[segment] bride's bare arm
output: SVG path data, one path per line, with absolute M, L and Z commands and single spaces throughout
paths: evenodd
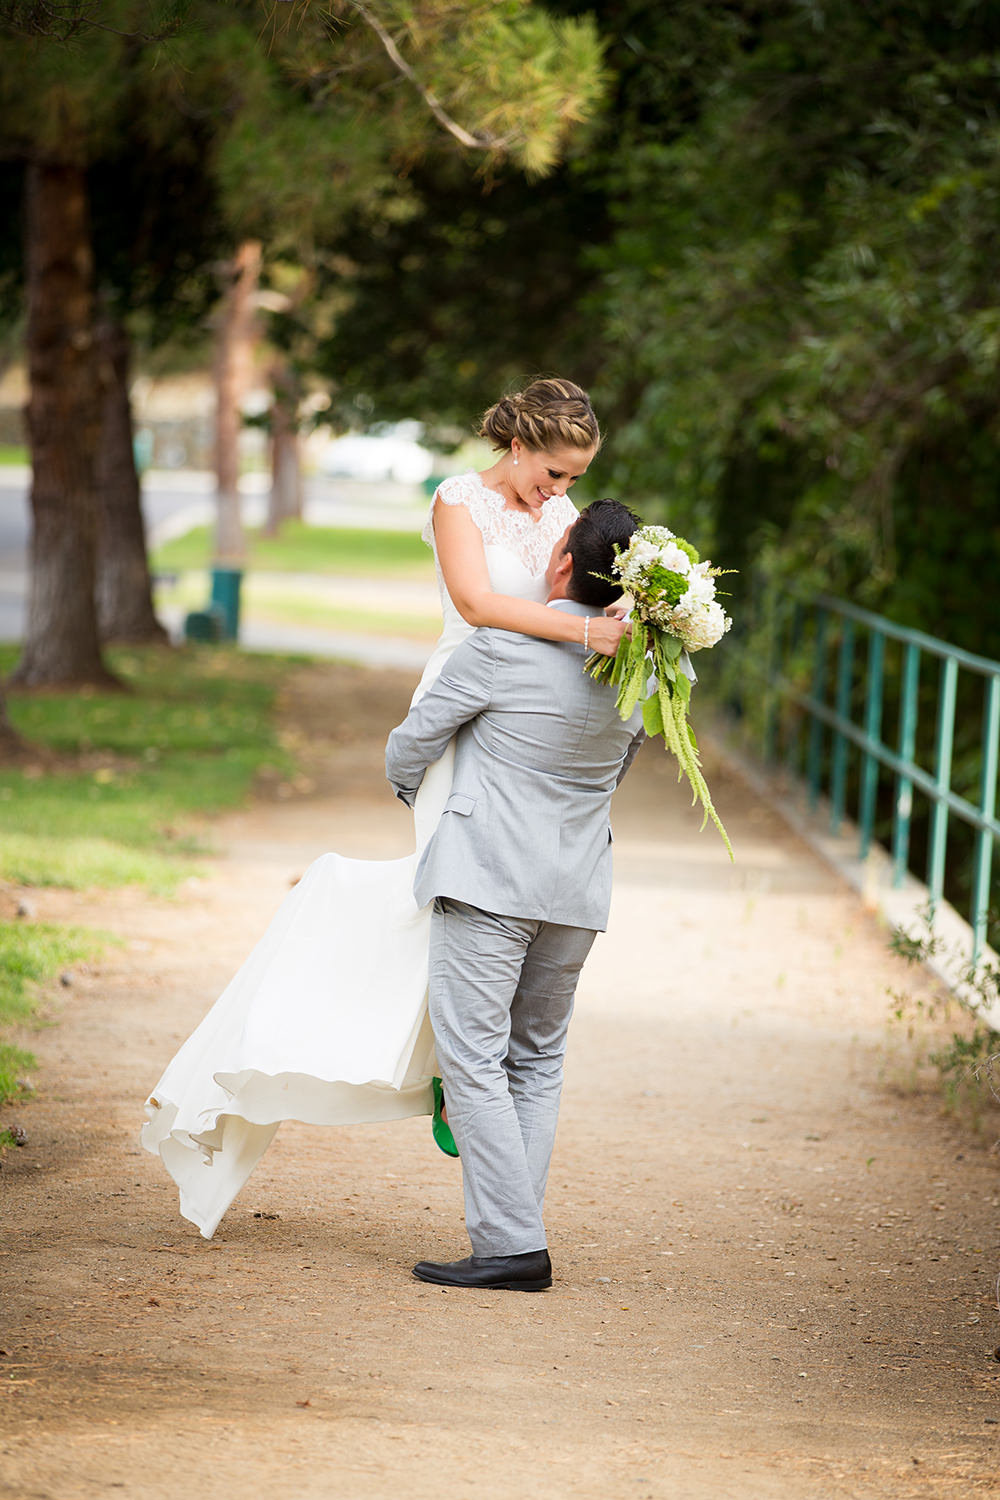
M 584 641 L 584 619 L 580 616 L 492 591 L 481 534 L 464 505 L 438 504 L 434 508 L 433 521 L 438 558 L 450 597 L 466 622 L 474 626 L 492 626 L 555 641 Z M 589 618 L 589 648 L 609 656 L 615 653 L 626 626 L 621 620 L 602 615 Z

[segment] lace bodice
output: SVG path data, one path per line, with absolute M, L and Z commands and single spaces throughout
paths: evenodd
M 510 511 L 501 494 L 486 487 L 479 474 L 474 471 L 441 481 L 421 536 L 434 550 L 444 629 L 418 686 L 414 701 L 430 685 L 453 650 L 472 630 L 451 601 L 438 560 L 433 523 L 434 505 L 439 502 L 450 505 L 465 505 L 481 534 L 491 586 L 497 593 L 544 603 L 547 595 L 545 573 L 554 544 L 577 518 L 577 509 L 567 496 L 554 496 L 544 504 L 537 520 L 530 514 Z
M 512 553 L 533 578 L 539 578 L 546 570 L 554 543 L 579 514 L 568 496 L 554 496 L 544 504 L 537 520 L 530 513 L 510 511 L 502 494 L 487 487 L 478 472 L 471 472 L 444 480 L 439 486 L 422 533 L 422 539 L 436 551 L 433 524 L 434 505 L 438 499 L 448 505 L 465 505 L 483 537 L 484 546 L 500 546 Z M 509 592 L 498 588 L 491 575 L 491 580 L 498 592 Z

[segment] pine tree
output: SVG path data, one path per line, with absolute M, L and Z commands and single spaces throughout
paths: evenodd
M 107 681 L 98 643 L 94 564 L 98 526 L 96 461 L 102 370 L 95 334 L 95 290 L 86 187 L 104 162 L 121 156 L 123 135 L 135 133 L 163 149 L 176 137 L 185 150 L 199 121 L 203 157 L 233 246 L 257 238 L 276 253 L 315 242 L 333 216 L 362 199 L 400 211 L 400 166 L 416 160 L 442 130 L 482 166 L 509 156 L 528 172 L 544 172 L 556 160 L 569 132 L 592 109 L 600 91 L 600 51 L 592 26 L 586 21 L 556 22 L 526 0 L 468 4 L 459 27 L 450 0 L 404 3 L 309 0 L 280 10 L 263 0 L 151 5 L 134 0 L 33 4 L 7 2 L 0 10 L 6 37 L 0 60 L 0 128 L 7 157 L 23 154 L 31 185 L 27 257 L 32 315 L 29 319 L 34 536 L 28 634 L 17 678 L 32 684 Z M 74 281 L 61 255 L 71 244 Z M 172 205 L 182 225 L 186 206 L 181 199 Z M 54 202 L 61 185 L 67 203 Z

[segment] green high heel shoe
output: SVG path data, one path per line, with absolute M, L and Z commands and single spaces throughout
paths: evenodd
M 442 1152 L 452 1157 L 458 1158 L 459 1154 L 451 1128 L 443 1116 L 444 1099 L 442 1081 L 439 1077 L 433 1077 L 432 1082 L 434 1109 L 432 1119 L 432 1133 L 434 1141 Z

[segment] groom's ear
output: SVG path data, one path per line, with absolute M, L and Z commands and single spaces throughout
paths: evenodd
M 573 572 L 574 561 L 572 553 L 566 547 L 557 565 L 554 576 L 553 582 L 561 584 L 565 583 Z

